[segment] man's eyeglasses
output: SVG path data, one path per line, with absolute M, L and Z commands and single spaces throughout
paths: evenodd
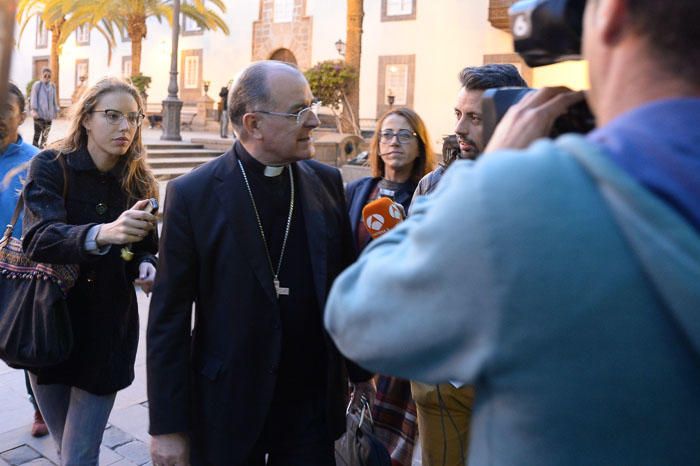
M 96 110 L 92 110 L 92 111 L 88 113 L 103 113 L 106 119 L 110 124 L 115 125 L 119 125 L 126 118 L 129 125 L 133 127 L 137 127 L 141 125 L 145 117 L 145 115 L 141 112 L 130 112 L 125 114 L 120 111 L 112 109 Z
M 391 143 L 396 136 L 400 144 L 405 144 L 410 142 L 413 138 L 417 136 L 417 133 L 407 130 L 400 130 L 395 133 L 391 130 L 387 130 L 380 133 L 380 141 L 383 143 Z
M 301 126 L 312 113 L 318 119 L 318 112 L 322 102 L 314 102 L 309 106 L 302 109 L 298 112 L 294 113 L 272 112 L 273 111 L 256 110 L 253 112 L 276 116 L 280 116 L 290 118 L 294 118 L 298 126 Z

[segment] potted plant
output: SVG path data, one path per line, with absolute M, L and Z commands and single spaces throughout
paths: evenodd
M 150 85 L 152 79 L 150 76 L 146 76 L 141 73 L 132 76 L 131 79 L 132 84 L 138 89 L 144 101 L 144 106 L 146 102 L 148 95 L 146 92 Z

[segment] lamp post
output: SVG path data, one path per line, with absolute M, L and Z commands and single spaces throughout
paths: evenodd
M 173 0 L 173 16 L 172 35 L 171 56 L 170 79 L 168 89 L 168 96 L 162 101 L 163 113 L 163 131 L 160 140 L 181 141 L 182 139 L 180 132 L 181 110 L 184 103 L 177 96 L 178 91 L 177 76 L 178 75 L 177 66 L 180 12 L 180 0 Z
M 346 44 L 342 39 L 338 39 L 335 43 L 335 46 L 337 51 L 341 56 L 345 56 L 346 48 Z

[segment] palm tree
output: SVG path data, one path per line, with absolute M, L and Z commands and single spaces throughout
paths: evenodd
M 350 122 L 354 122 L 354 127 L 359 129 L 359 84 L 360 74 L 362 26 L 364 14 L 363 7 L 363 0 L 347 0 L 347 17 L 346 48 L 345 59 L 346 63 L 354 69 L 357 74 L 357 78 L 351 85 L 347 93 L 348 109 L 344 109 L 344 120 Z M 353 126 L 352 124 L 348 124 L 344 131 L 351 131 Z
M 51 68 L 57 94 L 59 90 L 59 59 L 62 46 L 73 31 L 84 23 L 74 16 L 77 0 L 18 0 L 17 19 L 21 26 L 19 34 L 20 39 L 26 27 L 37 15 L 44 23 L 46 28 L 51 32 L 51 48 L 49 66 Z M 109 23 L 101 22 L 90 24 L 91 29 L 96 29 L 104 36 L 108 44 L 109 59 L 111 59 L 112 48 L 115 44 L 113 32 Z
M 172 0 L 75 0 L 75 6 L 71 20 L 93 25 L 100 24 L 109 24 L 127 32 L 131 40 L 132 56 L 132 76 L 141 73 L 141 63 L 142 41 L 147 37 L 147 19 L 154 16 L 160 23 L 164 18 L 172 25 L 173 16 Z M 229 35 L 229 29 L 223 18 L 213 9 L 206 7 L 207 0 L 194 0 L 183 4 L 180 9 L 183 16 L 192 20 L 201 28 L 207 30 L 220 30 Z M 223 0 L 208 0 L 212 4 L 223 14 L 227 10 Z M 111 31 L 112 27 L 102 26 Z
M 59 91 L 59 64 L 60 46 L 64 40 L 62 32 L 65 21 L 65 14 L 64 5 L 57 1 L 53 0 L 19 0 L 17 12 L 17 20 L 20 25 L 19 38 L 20 40 L 27 25 L 37 16 L 42 20 L 47 30 L 51 32 L 51 41 L 49 65 L 53 76 L 57 94 Z

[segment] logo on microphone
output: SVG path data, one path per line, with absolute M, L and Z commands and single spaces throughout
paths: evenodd
M 384 217 L 379 214 L 371 214 L 366 220 L 366 225 L 369 230 L 374 231 L 379 231 L 383 228 L 385 221 Z M 392 215 L 393 217 L 393 212 Z
M 402 220 L 402 214 L 400 210 L 397 205 L 394 203 L 390 205 L 389 210 L 390 215 L 395 219 L 400 220 Z

